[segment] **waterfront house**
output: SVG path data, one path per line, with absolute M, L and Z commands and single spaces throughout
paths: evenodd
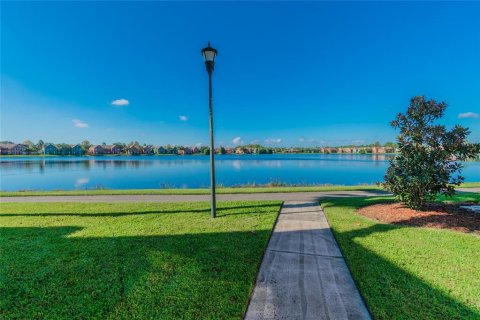
M 103 146 L 102 146 L 104 155 L 105 154 L 120 154 L 122 151 L 122 147 L 118 145 L 105 145 Z
M 386 152 L 385 147 L 372 147 L 371 150 L 372 148 L 372 153 L 375 154 L 385 154 Z
M 43 154 L 48 155 L 57 155 L 59 154 L 59 150 L 58 149 L 55 145 L 51 144 L 45 144 L 43 147 Z
M 154 148 L 154 152 L 158 154 L 166 154 L 166 149 L 162 146 L 157 146 L 155 147 Z
M 71 154 L 76 156 L 80 156 L 84 154 L 82 147 L 78 144 L 76 145 L 71 145 Z
M 91 155 L 100 155 L 104 154 L 104 150 L 102 146 L 100 145 L 92 145 L 94 146 L 90 146 L 89 150 L 88 148 L 88 153 Z
M 235 149 L 235 154 L 244 154 L 245 152 L 246 151 L 242 148 L 238 147 Z
M 127 153 L 130 155 L 139 155 L 140 153 L 140 149 L 135 146 L 132 145 L 127 148 Z
M 153 147 L 149 146 L 143 146 L 142 150 L 144 154 L 149 155 L 153 154 L 154 152 L 154 151 Z
M 23 155 L 27 154 L 27 146 L 23 144 L 19 144 L 7 143 L 5 144 L 0 144 L 0 154 L 5 155 Z

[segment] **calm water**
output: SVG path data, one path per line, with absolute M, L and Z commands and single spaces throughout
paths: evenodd
M 0 190 L 36 190 L 112 188 L 116 189 L 167 188 L 196 188 L 209 186 L 209 158 L 205 156 L 104 156 L 100 157 L 43 157 L 0 158 Z M 381 181 L 388 166 L 388 156 L 381 155 L 225 155 L 216 157 L 217 183 L 224 186 L 232 186 L 248 184 L 267 184 L 271 182 L 279 182 L 291 184 L 335 184 L 354 185 Z M 464 171 L 465 181 L 480 181 L 480 162 L 468 162 Z

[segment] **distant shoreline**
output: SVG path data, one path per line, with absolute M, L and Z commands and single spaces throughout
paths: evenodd
M 135 155 L 125 154 L 104 154 L 92 155 L 88 154 L 82 155 L 45 155 L 41 154 L 35 155 L 36 154 L 20 155 L 0 155 L 0 158 L 31 157 L 77 157 L 75 158 L 82 157 L 144 157 L 183 156 L 210 156 L 207 154 L 200 154 L 195 154 L 139 154 Z M 359 155 L 363 156 L 368 155 L 394 155 L 398 153 L 363 153 L 365 154 L 357 153 L 293 153 L 282 153 L 278 152 L 280 153 L 264 154 L 253 153 L 249 154 L 225 154 L 215 153 L 216 156 L 255 156 L 259 155 L 263 156 L 284 155 Z

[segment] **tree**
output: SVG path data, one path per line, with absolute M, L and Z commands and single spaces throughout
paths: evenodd
M 36 145 L 37 149 L 38 150 L 42 150 L 44 146 L 44 141 L 40 139 Z
M 219 154 L 223 155 L 226 154 L 226 150 L 222 145 L 219 149 Z
M 427 201 L 433 201 L 439 193 L 451 197 L 455 192 L 454 186 L 461 184 L 464 179 L 461 175 L 462 164 L 460 162 L 476 156 L 480 151 L 480 144 L 468 143 L 466 139 L 470 132 L 467 128 L 457 125 L 452 129 L 448 131 L 444 125 L 435 124 L 435 121 L 442 117 L 447 106 L 446 103 L 433 100 L 427 100 L 422 96 L 417 96 L 411 99 L 410 104 L 405 114 L 399 113 L 395 120 L 391 122 L 392 127 L 401 131 L 397 138 L 399 154 L 391 162 L 385 176 L 384 186 L 409 207 L 415 209 L 421 209 Z
M 88 140 L 84 140 L 83 142 L 82 140 L 81 146 L 84 152 L 87 152 L 91 145 L 89 141 Z

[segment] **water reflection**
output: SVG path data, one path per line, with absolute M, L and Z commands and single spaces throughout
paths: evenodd
M 132 157 L 104 156 L 100 157 L 38 157 L 0 158 L 0 190 L 40 190 L 86 188 L 96 188 L 100 187 L 125 189 L 132 188 L 170 188 L 175 187 L 192 188 L 209 186 L 209 156 L 152 156 Z M 216 162 L 218 184 L 226 186 L 249 184 L 267 184 L 273 182 L 296 184 L 346 184 L 351 185 L 381 181 L 392 155 L 357 155 L 353 154 L 331 155 L 276 155 L 230 155 L 218 156 Z M 464 172 L 467 181 L 480 181 L 480 162 L 467 162 Z
M 79 178 L 75 183 L 75 185 L 74 183 L 75 188 L 79 188 L 84 186 L 91 180 L 88 178 Z

